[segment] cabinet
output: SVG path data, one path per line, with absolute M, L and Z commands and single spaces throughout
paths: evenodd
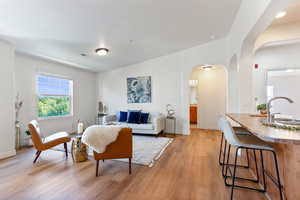
M 197 106 L 195 105 L 190 105 L 190 123 L 195 124 L 197 123 Z

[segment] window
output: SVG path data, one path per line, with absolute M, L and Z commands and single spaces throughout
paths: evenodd
M 45 75 L 37 75 L 37 84 L 38 106 L 38 117 L 40 118 L 55 117 L 72 115 L 73 107 L 72 109 L 73 81 L 71 80 L 65 79 L 57 77 Z

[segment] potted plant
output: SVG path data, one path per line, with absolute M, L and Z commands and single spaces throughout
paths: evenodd
M 261 104 L 257 105 L 257 111 L 258 111 L 262 114 L 267 114 L 267 105 L 265 104 Z
M 25 142 L 28 146 L 32 146 L 33 145 L 30 132 L 31 131 L 27 130 L 26 129 L 25 134 L 26 135 L 25 140 L 27 142 Z

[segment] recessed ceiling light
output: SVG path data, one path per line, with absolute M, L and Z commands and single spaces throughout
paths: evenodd
M 214 40 L 212 39 L 215 39 L 215 35 L 212 35 L 211 34 L 210 39 Z
M 108 54 L 109 50 L 110 49 L 104 48 L 99 48 L 94 51 L 100 56 L 104 56 Z
M 287 13 L 284 11 L 280 11 L 282 12 L 279 12 L 276 16 L 277 19 L 284 17 Z

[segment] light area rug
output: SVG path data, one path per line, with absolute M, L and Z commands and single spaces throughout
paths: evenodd
M 142 136 L 138 135 L 134 135 L 133 138 L 133 154 L 132 163 L 143 165 L 145 165 L 151 168 L 154 164 L 161 156 L 167 147 L 172 143 L 174 139 L 172 138 L 164 137 Z M 53 150 L 64 151 L 63 145 L 61 145 L 54 148 L 53 149 Z M 113 159 L 115 160 L 124 162 L 128 162 L 128 159 Z M 93 156 L 93 152 L 89 149 L 89 156 Z M 68 145 L 68 149 L 70 152 L 70 142 Z

